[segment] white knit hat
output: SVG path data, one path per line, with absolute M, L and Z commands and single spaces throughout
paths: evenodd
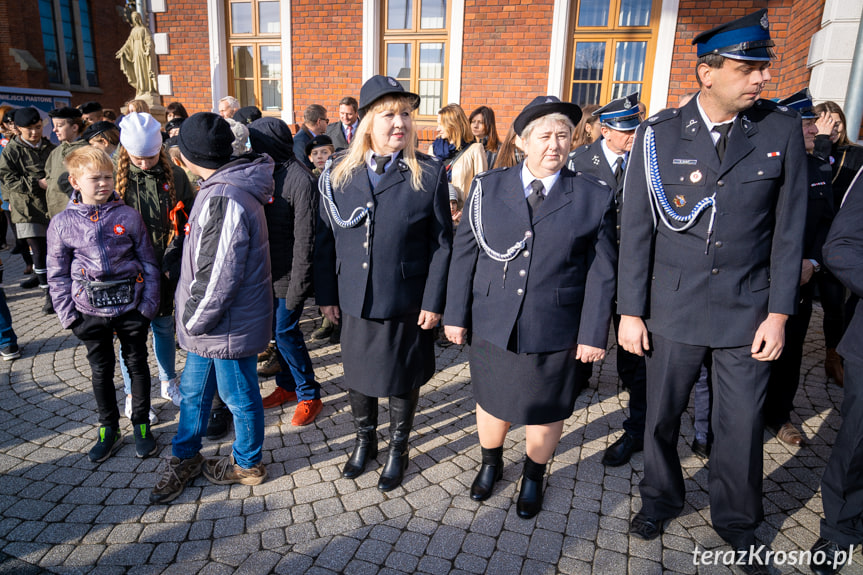
M 161 125 L 154 117 L 147 113 L 140 113 L 132 112 L 123 117 L 119 125 L 120 129 L 120 142 L 130 155 L 138 157 L 151 157 L 159 154 L 162 144 Z

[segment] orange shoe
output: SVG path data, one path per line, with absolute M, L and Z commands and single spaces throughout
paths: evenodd
M 322 401 L 319 399 L 314 399 L 312 400 L 304 400 L 299 402 L 291 422 L 292 426 L 304 426 L 313 423 L 316 417 L 322 411 Z
M 270 408 L 277 407 L 287 402 L 292 402 L 297 400 L 297 394 L 293 391 L 287 391 L 282 388 L 277 386 L 275 390 L 269 395 L 263 399 L 263 406 L 265 409 Z

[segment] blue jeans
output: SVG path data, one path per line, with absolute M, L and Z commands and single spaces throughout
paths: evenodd
M 320 399 L 320 385 L 315 381 L 314 370 L 299 324 L 302 310 L 290 310 L 285 307 L 285 299 L 274 299 L 275 319 L 274 333 L 278 352 L 277 356 L 282 369 L 281 373 L 276 376 L 276 385 L 288 391 L 296 391 L 298 401 Z
M 0 287 L 0 348 L 4 348 L 17 343 L 17 337 L 12 327 L 12 321 L 11 314 L 6 301 L 5 293 Z
M 175 328 L 173 314 L 162 317 L 155 317 L 151 322 L 153 350 L 157 363 L 160 381 L 169 381 L 176 377 L 175 359 L 176 361 Z M 131 392 L 131 383 L 125 362 L 121 361 L 121 372 L 123 377 L 125 392 L 128 396 Z
M 181 459 L 193 458 L 200 450 L 209 419 L 212 401 L 216 388 L 233 416 L 235 435 L 233 446 L 234 461 L 240 466 L 247 469 L 261 462 L 264 433 L 264 414 L 256 370 L 256 356 L 232 360 L 208 358 L 189 352 L 180 383 L 181 402 L 178 429 L 172 443 L 172 454 Z

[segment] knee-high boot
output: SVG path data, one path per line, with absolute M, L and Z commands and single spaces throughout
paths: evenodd
M 378 453 L 377 435 L 376 430 L 378 418 L 378 398 L 366 396 L 355 390 L 349 390 L 348 395 L 357 431 L 356 441 L 352 454 L 343 469 L 342 476 L 348 478 L 355 478 L 363 472 L 367 461 L 375 458 Z
M 419 394 L 419 387 L 406 394 L 389 398 L 390 418 L 390 436 L 389 454 L 379 480 L 378 487 L 381 491 L 389 491 L 397 487 L 401 484 L 409 460 L 408 455 L 408 441 L 417 405 Z

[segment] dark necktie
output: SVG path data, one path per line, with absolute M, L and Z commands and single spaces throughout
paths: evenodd
M 375 173 L 379 175 L 383 175 L 385 171 L 385 167 L 387 163 L 390 159 L 390 155 L 378 155 L 374 154 L 373 158 L 375 162 Z
M 544 193 L 543 195 L 544 187 L 542 181 L 538 179 L 534 179 L 530 184 L 532 192 L 527 199 L 530 217 L 533 219 L 533 215 L 545 198 Z
M 731 128 L 732 122 L 727 123 L 714 126 L 712 130 L 720 135 L 720 136 L 715 145 L 721 163 L 723 161 L 727 146 L 728 136 L 729 131 Z
M 619 156 L 615 162 L 614 169 L 614 175 L 618 189 L 622 186 L 624 178 L 624 174 L 623 165 L 624 160 L 623 156 Z

